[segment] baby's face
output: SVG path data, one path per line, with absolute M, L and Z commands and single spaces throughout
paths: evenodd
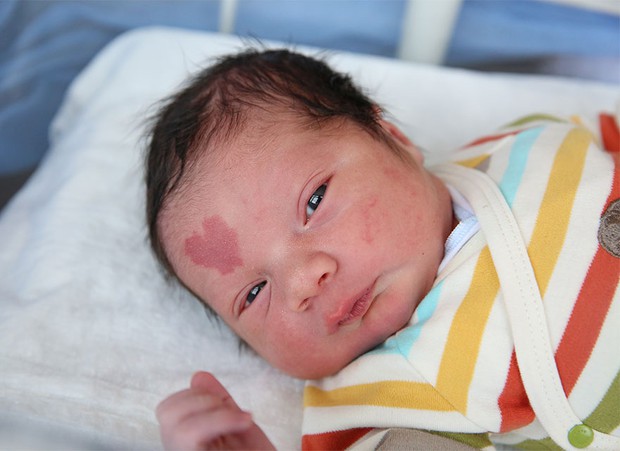
M 177 274 L 197 295 L 207 302 L 237 334 L 273 365 L 294 376 L 313 379 L 336 372 L 364 352 L 376 346 L 407 323 L 416 306 L 432 285 L 452 223 L 452 209 L 446 187 L 422 167 L 420 154 L 390 123 L 384 125 L 413 157 L 406 163 L 387 146 L 350 124 L 329 132 L 303 129 L 286 124 L 275 126 L 269 138 L 254 141 L 237 139 L 222 148 L 223 158 L 198 161 L 191 184 L 162 217 L 163 239 Z

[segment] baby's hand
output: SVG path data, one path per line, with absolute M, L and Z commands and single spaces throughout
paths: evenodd
M 248 449 L 275 449 L 269 440 L 258 426 L 253 422 L 250 414 L 240 409 L 230 395 L 214 376 L 205 372 L 198 372 L 192 377 L 190 388 L 174 394 L 162 401 L 157 408 L 156 413 L 159 422 L 163 445 L 166 450 Z

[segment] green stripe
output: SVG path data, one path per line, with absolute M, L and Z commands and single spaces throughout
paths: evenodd
M 606 393 L 602 400 L 595 409 L 583 422 L 585 424 L 597 431 L 608 434 L 615 430 L 620 424 L 620 373 L 618 373 Z M 516 448 L 527 450 L 562 450 L 562 448 L 556 445 L 554 441 L 549 438 L 538 440 L 526 440 L 515 445 Z
M 516 448 L 526 450 L 545 450 L 562 451 L 562 448 L 557 445 L 554 441 L 549 438 L 537 440 L 526 440 L 515 445 Z
M 584 420 L 584 424 L 589 426 L 598 431 L 605 433 L 610 433 L 616 429 L 620 424 L 620 373 L 618 373 L 606 393 L 604 397 L 593 412 Z
M 488 447 L 493 447 L 493 445 L 489 438 L 488 433 L 454 433 L 450 432 L 428 431 L 433 434 L 463 443 L 477 449 L 482 449 Z
M 508 124 L 504 127 L 510 127 L 521 126 L 527 124 L 531 122 L 542 121 L 549 121 L 553 122 L 566 123 L 566 121 L 562 119 L 555 116 L 544 114 L 536 114 L 532 115 L 529 115 Z

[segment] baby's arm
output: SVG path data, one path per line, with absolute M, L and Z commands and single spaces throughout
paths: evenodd
M 212 374 L 198 371 L 192 378 L 189 388 L 176 393 L 162 401 L 157 408 L 156 413 L 160 426 L 162 440 L 165 450 L 239 449 L 274 449 L 273 445 L 259 427 L 253 422 L 250 414 L 241 410 L 226 390 Z

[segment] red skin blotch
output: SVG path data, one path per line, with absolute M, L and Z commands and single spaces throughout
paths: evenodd
M 205 218 L 202 225 L 203 230 L 202 234 L 195 233 L 185 240 L 185 254 L 191 259 L 194 264 L 202 266 L 206 268 L 215 268 L 223 275 L 233 272 L 237 266 L 244 265 L 240 255 L 236 231 L 227 225 L 221 217 L 216 215 L 211 217 Z
M 372 244 L 374 240 L 374 237 L 378 229 L 379 225 L 378 219 L 375 213 L 375 207 L 378 201 L 378 198 L 374 198 L 362 209 L 362 216 L 364 219 L 364 226 L 362 236 L 363 241 L 369 244 Z

